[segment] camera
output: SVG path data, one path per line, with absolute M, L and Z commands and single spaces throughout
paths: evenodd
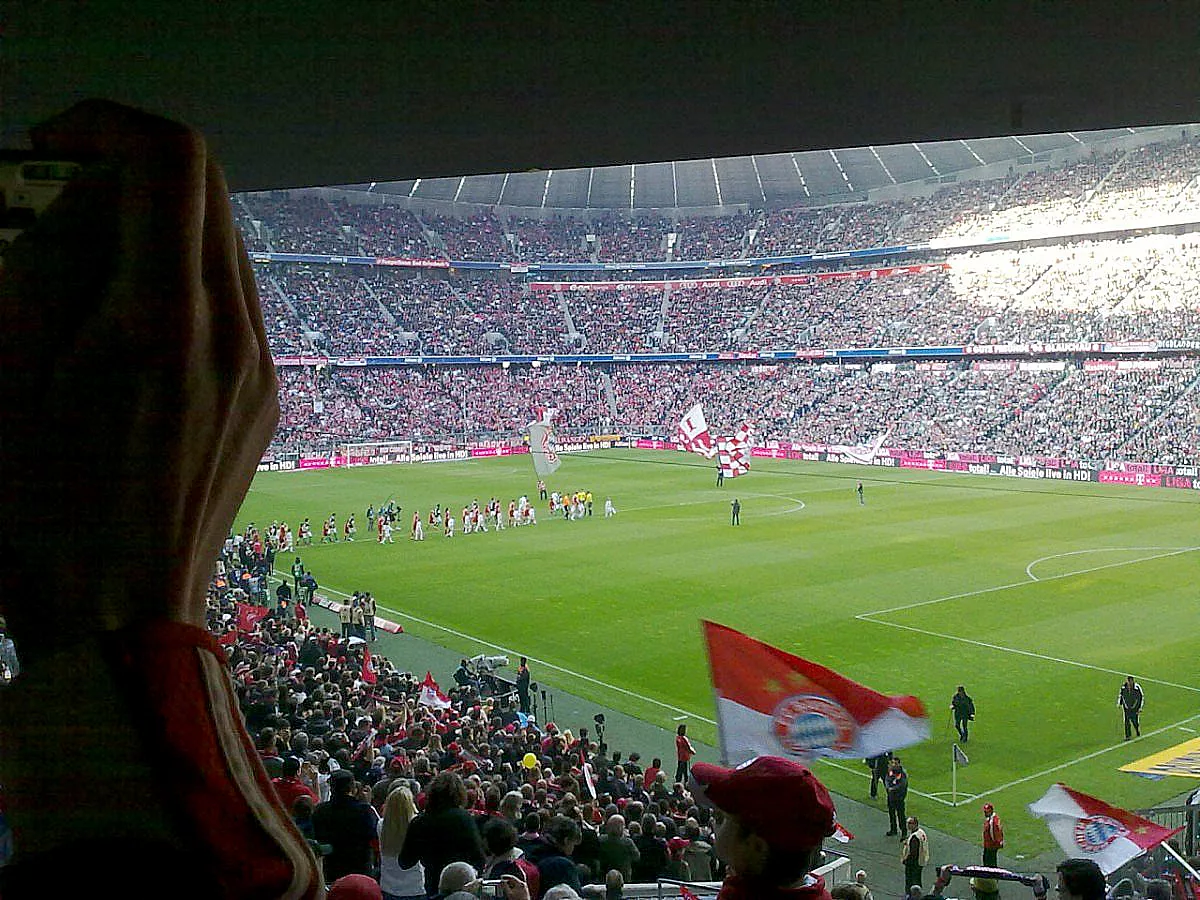
M 0 258 L 22 230 L 33 224 L 42 213 L 59 195 L 68 182 L 83 168 L 79 162 L 31 157 L 27 153 L 7 151 L 0 153 Z
M 504 893 L 502 880 L 498 879 L 484 879 L 479 882 L 478 896 L 483 897 L 504 897 Z

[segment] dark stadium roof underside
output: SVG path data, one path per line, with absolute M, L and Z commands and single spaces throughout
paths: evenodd
M 344 186 L 350 190 L 395 195 L 416 203 L 554 210 L 636 211 L 741 207 L 752 209 L 826 205 L 863 200 L 882 189 L 947 182 L 976 177 L 997 177 L 997 168 L 1060 164 L 1064 159 L 1107 150 L 1130 141 L 1141 143 L 1177 139 L 1181 129 L 1195 130 L 1195 125 L 1164 126 L 930 142 L 612 166 L 434 178 Z

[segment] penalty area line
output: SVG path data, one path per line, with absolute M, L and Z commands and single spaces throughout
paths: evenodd
M 1123 741 L 1082 756 L 1061 764 L 964 798 L 961 802 L 972 802 L 1010 788 L 1045 776 L 1077 764 L 1100 756 L 1121 748 L 1133 745 L 1143 740 L 1163 733 L 1176 728 L 1180 728 L 1185 724 L 1200 718 L 1200 713 L 1146 733 L 1130 741 Z
M 982 595 L 1018 587 L 1033 585 L 1108 569 L 1195 552 L 1200 548 L 1194 546 L 1173 550 L 1169 552 L 1112 563 L 1037 579 L 1031 575 L 1029 580 L 1015 582 L 882 609 L 856 615 L 860 619 L 894 613 L 959 599 Z
M 598 679 L 528 655 L 511 649 L 389 607 L 380 606 L 399 617 L 500 652 L 512 657 L 525 656 L 529 661 L 596 686 L 622 694 L 701 722 L 716 726 L 716 721 L 711 719 Z M 322 586 L 320 590 L 346 598 L 351 598 L 349 594 L 334 588 Z M 284 573 L 275 570 L 280 577 L 286 577 Z
M 1078 661 L 1046 655 L 1031 651 L 1005 646 L 888 621 L 870 618 L 870 614 L 862 614 L 854 618 L 888 627 L 895 628 L 929 636 L 964 643 L 983 648 L 1026 656 L 1032 658 L 1125 677 L 1130 674 L 1127 670 L 1117 670 Z M 1176 688 L 1195 693 L 1200 693 L 1200 687 L 1192 686 L 1132 673 L 1138 680 L 1162 686 Z

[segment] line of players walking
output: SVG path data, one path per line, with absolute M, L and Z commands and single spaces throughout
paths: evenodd
M 494 496 L 482 506 L 477 498 L 463 507 L 457 516 L 451 507 L 438 504 L 424 517 L 419 510 L 413 512 L 410 522 L 410 540 L 423 542 L 427 531 L 449 537 L 494 531 L 538 524 L 536 507 L 526 494 L 509 501 L 506 507 Z M 538 481 L 539 499 L 547 502 L 549 514 L 573 521 L 592 516 L 594 501 L 592 491 L 548 492 L 544 481 Z M 366 508 L 367 528 L 375 532 L 377 544 L 394 544 L 403 508 L 390 498 L 377 508 L 372 504 Z M 313 526 L 306 516 L 300 523 L 294 536 L 287 523 L 272 522 L 268 534 L 272 548 L 282 552 L 294 552 L 297 547 L 314 545 Z M 349 543 L 354 542 L 358 531 L 354 514 L 349 514 L 339 530 L 336 513 L 322 521 L 320 544 L 336 543 L 340 540 Z M 604 516 L 609 519 L 618 513 L 610 497 L 604 500 Z

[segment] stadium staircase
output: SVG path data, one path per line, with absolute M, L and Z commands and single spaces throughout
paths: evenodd
M 662 298 L 660 305 L 658 320 L 653 333 L 662 336 L 659 340 L 660 345 L 665 344 L 666 335 L 665 330 L 668 312 L 670 308 L 670 302 L 672 294 L 672 290 L 669 284 L 664 288 Z
M 566 293 L 557 293 L 556 298 L 566 326 L 568 339 L 573 343 L 579 338 L 580 332 L 577 331 L 570 312 Z
M 382 317 L 390 326 L 395 326 L 397 323 L 396 317 L 387 308 L 383 303 L 367 279 L 360 277 L 358 283 L 371 298 L 379 310 Z
M 1116 174 L 1120 171 L 1131 158 L 1129 153 L 1121 153 L 1115 162 L 1093 187 L 1085 190 L 1083 201 L 1080 205 L 1078 212 L 1082 213 L 1095 197 L 1102 192 L 1105 184 Z
M 268 288 L 275 298 L 279 300 L 289 311 L 297 322 L 301 323 L 305 328 L 309 327 L 287 293 L 283 289 L 274 276 L 266 272 L 257 272 L 256 279 L 261 294 L 264 286 Z
M 1028 411 L 1037 406 L 1056 393 L 1066 380 L 1071 376 L 1072 369 L 1065 369 L 1051 382 L 1047 384 L 1045 389 L 1035 402 L 1020 408 L 1021 415 L 1025 415 Z M 1017 417 L 1010 415 L 1008 419 L 996 422 L 982 435 L 985 441 L 994 438 L 1012 422 Z M 978 452 L 989 452 L 990 444 L 983 444 L 978 448 Z
M 246 203 L 244 195 L 235 194 L 230 197 L 242 211 L 246 219 L 252 226 L 255 237 L 263 242 L 268 252 L 274 252 L 275 248 L 270 239 L 270 230 L 263 219 L 255 214 Z
M 426 241 L 433 250 L 447 257 L 448 257 L 447 245 L 443 237 L 422 219 L 419 214 L 414 211 L 414 216 L 417 220 L 425 237 Z
M 604 390 L 605 400 L 609 413 L 609 418 L 610 422 L 614 422 L 618 421 L 618 413 L 616 397 L 611 377 L 607 370 L 601 368 L 599 371 L 600 379 Z
M 1200 390 L 1200 374 L 1187 385 L 1150 420 L 1141 427 L 1127 434 L 1122 442 L 1114 449 L 1113 454 L 1118 455 L 1129 444 L 1143 432 L 1151 431 L 1192 393 Z

